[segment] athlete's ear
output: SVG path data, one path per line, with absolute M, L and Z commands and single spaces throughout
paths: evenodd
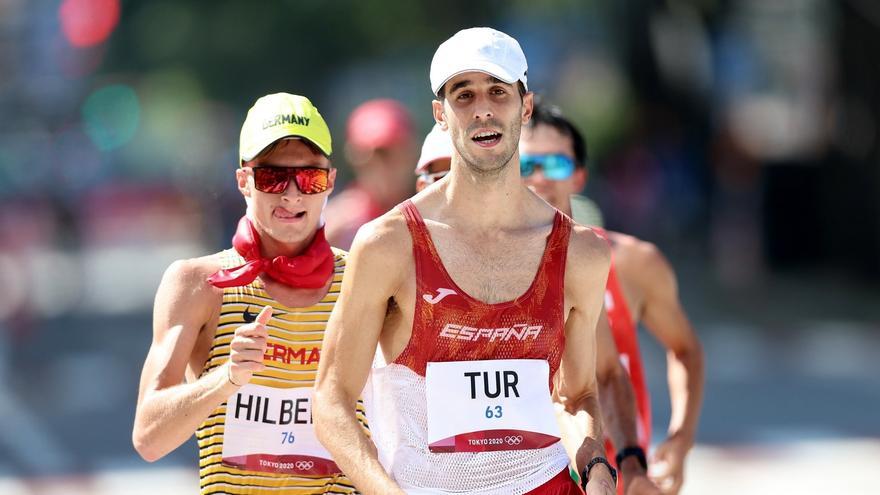
M 249 198 L 251 195 L 251 191 L 249 185 L 249 173 L 247 168 L 243 167 L 239 167 L 236 171 L 236 179 L 238 188 L 242 194 L 245 198 Z
M 522 125 L 527 124 L 531 117 L 533 111 L 534 97 L 534 92 L 527 92 L 523 95 L 522 116 Z
M 574 171 L 572 177 L 573 185 L 573 189 L 578 193 L 582 192 L 586 184 L 588 173 L 586 167 L 577 167 Z
M 332 192 L 335 186 L 335 181 L 337 174 L 337 169 L 335 168 L 330 168 L 329 172 L 328 181 L 328 187 L 327 192 Z
M 448 123 L 446 122 L 444 110 L 443 105 L 443 100 L 432 100 L 432 111 L 435 121 L 440 127 L 442 130 L 447 131 L 448 129 Z

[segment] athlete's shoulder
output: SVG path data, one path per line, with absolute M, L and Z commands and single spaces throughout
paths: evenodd
M 179 259 L 171 263 L 165 272 L 163 279 L 168 278 L 194 285 L 198 285 L 201 283 L 209 285 L 206 279 L 223 267 L 223 259 L 226 254 L 225 250 L 220 252 L 199 257 L 186 259 Z
M 606 265 L 610 263 L 610 248 L 606 239 L 595 230 L 589 227 L 573 222 L 572 227 L 569 252 L 578 259 L 584 262 L 595 263 L 601 265 Z
M 412 243 L 406 227 L 406 220 L 400 211 L 394 209 L 363 225 L 358 231 L 347 259 L 346 278 L 354 291 L 367 297 L 389 297 L 408 276 L 411 264 L 407 262 L 412 256 Z
M 383 270 L 388 270 L 388 275 L 399 268 L 412 252 L 412 243 L 405 216 L 397 207 L 360 227 L 353 241 L 348 260 L 348 264 L 356 264 L 361 267 L 365 265 Z
M 209 277 L 222 268 L 224 252 L 221 252 L 201 257 L 177 260 L 171 263 L 164 273 L 158 289 L 155 303 L 157 308 L 172 308 L 182 305 L 196 312 L 205 312 L 214 307 L 222 294 L 222 290 L 215 287 L 207 281 Z
M 615 232 L 609 232 L 613 247 L 615 268 L 620 275 L 623 283 L 642 287 L 645 292 L 674 290 L 677 284 L 675 274 L 671 265 L 660 249 L 653 243 L 628 235 Z
M 571 290 L 576 292 L 601 290 L 605 285 L 610 265 L 610 248 L 606 240 L 599 235 L 596 231 L 588 227 L 573 223 L 570 239 L 566 264 L 565 285 L 567 291 Z
M 641 239 L 632 235 L 622 233 L 614 231 L 607 231 L 607 235 L 614 248 L 615 254 L 619 253 L 621 254 L 639 256 L 654 256 L 659 253 L 658 248 L 653 243 Z
M 651 270 L 661 269 L 668 266 L 668 261 L 661 251 L 654 243 L 640 239 L 635 236 L 609 231 L 608 236 L 612 243 L 615 260 L 615 264 L 624 268 L 630 268 L 634 271 Z
M 409 242 L 409 234 L 405 216 L 398 208 L 394 208 L 378 217 L 362 225 L 357 232 L 351 251 L 352 255 L 366 248 L 375 248 L 392 249 L 399 248 L 401 243 Z

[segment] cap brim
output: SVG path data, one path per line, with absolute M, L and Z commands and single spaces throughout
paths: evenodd
M 461 64 L 458 69 L 447 77 L 441 82 L 436 87 L 432 88 L 435 95 L 441 90 L 450 79 L 460 74 L 467 72 L 481 72 L 494 77 L 508 84 L 513 84 L 519 80 L 516 76 L 511 74 L 503 69 L 499 65 L 483 61 L 479 63 L 467 64 Z
M 245 162 L 253 160 L 268 147 L 274 143 L 282 139 L 298 139 L 307 141 L 320 150 L 325 156 L 329 157 L 331 155 L 324 146 L 306 137 L 299 134 L 292 134 L 288 132 L 281 132 L 279 133 L 271 134 L 268 136 L 256 146 L 248 152 L 240 156 L 240 161 Z

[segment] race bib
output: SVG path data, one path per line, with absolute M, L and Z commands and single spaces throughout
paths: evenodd
M 314 435 L 311 412 L 313 391 L 312 387 L 278 388 L 249 384 L 244 386 L 227 400 L 222 459 L 223 464 L 245 470 L 286 474 L 324 476 L 337 474 L 341 471 Z
M 527 359 L 446 362 L 428 362 L 426 370 L 426 385 L 428 416 L 428 436 L 429 450 L 433 452 L 474 452 L 534 449 L 546 447 L 558 441 L 560 436 L 548 387 L 549 365 L 545 360 Z

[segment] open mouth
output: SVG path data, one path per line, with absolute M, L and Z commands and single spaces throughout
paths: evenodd
M 503 134 L 493 131 L 483 131 L 476 134 L 471 138 L 474 142 L 483 147 L 490 147 L 496 145 L 500 140 Z

